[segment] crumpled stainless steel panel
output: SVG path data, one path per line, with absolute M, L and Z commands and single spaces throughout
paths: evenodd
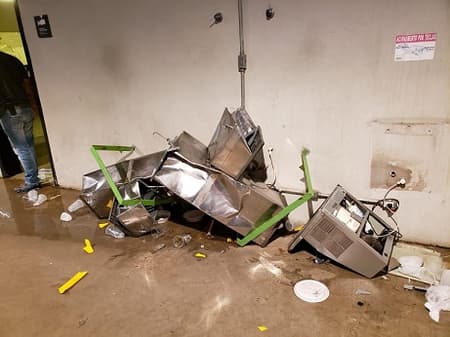
M 242 208 L 244 200 L 249 194 L 249 189 L 244 185 L 234 180 L 223 174 L 209 172 L 207 183 L 205 185 L 205 189 L 198 196 L 195 201 L 197 207 L 214 218 L 225 224 L 229 222 L 231 217 L 237 216 Z
M 127 173 L 128 180 L 132 181 L 130 180 L 145 178 L 152 178 L 156 172 L 162 164 L 166 157 L 167 151 L 162 151 L 135 158 L 129 160 L 130 164 L 129 169 Z
M 210 170 L 204 167 L 195 167 L 174 153 L 169 156 L 153 178 L 174 193 L 218 221 L 239 233 L 245 235 L 254 228 L 255 224 L 260 224 L 275 214 L 284 206 L 282 197 L 275 203 L 268 197 L 263 187 L 251 187 L 215 170 Z M 254 240 L 258 244 L 265 245 L 272 235 L 274 228 L 264 233 Z
M 244 235 L 273 216 L 285 206 L 286 202 L 280 193 L 270 189 L 264 184 L 255 184 L 255 172 L 262 170 L 263 174 L 258 176 L 262 182 L 266 176 L 262 147 L 264 143 L 260 127 L 255 127 L 249 116 L 229 113 L 226 109 L 208 148 L 185 131 L 171 142 L 168 150 L 121 162 L 107 168 L 125 199 L 140 198 L 138 180 L 144 178 L 151 178 L 213 218 L 237 232 Z M 114 197 L 101 171 L 97 170 L 84 176 L 81 197 L 100 217 L 107 217 L 109 212 L 108 203 Z M 135 209 L 121 216 L 131 224 L 140 223 L 142 209 Z M 276 224 L 253 241 L 263 246 L 269 241 L 276 227 Z M 243 128 L 248 131 L 245 138 Z
M 194 167 L 174 157 L 169 156 L 155 176 L 155 180 L 165 186 L 174 193 L 180 196 L 188 202 L 193 203 L 195 199 L 205 185 L 208 177 L 208 174 L 204 171 Z
M 82 181 L 82 188 L 80 196 L 99 218 L 106 218 L 109 216 L 110 208 L 110 204 L 113 198 L 113 194 L 101 170 L 96 170 L 98 171 L 91 172 L 83 176 Z M 108 166 L 107 169 L 113 180 L 116 184 L 122 182 L 126 177 L 126 173 L 128 169 L 128 160 L 114 165 Z
M 211 165 L 221 170 L 234 178 L 239 180 L 250 164 L 263 147 L 264 141 L 262 137 L 262 133 L 260 128 L 255 126 L 248 115 L 248 122 L 252 124 L 251 131 L 245 138 L 237 119 L 241 114 L 235 111 L 232 115 L 226 108 L 208 146 L 209 158 Z M 258 161 L 264 160 L 264 157 L 259 156 Z M 258 163 L 256 166 L 260 167 L 262 163 Z M 261 166 L 265 168 L 264 162 Z M 250 127 L 249 124 L 246 129 Z
M 184 131 L 172 141 L 174 151 L 192 163 L 199 165 L 208 166 L 208 150 L 206 146 L 188 133 Z
M 124 200 L 131 200 L 141 198 L 138 181 L 140 179 L 152 177 L 165 159 L 167 151 L 162 151 L 156 153 L 124 161 L 108 166 L 107 169 L 118 188 Z M 108 218 L 110 210 L 110 204 L 114 197 L 112 192 L 101 170 L 97 170 L 84 175 L 82 181 L 82 190 L 80 196 L 86 203 L 96 214 L 100 218 Z
M 246 108 L 240 108 L 236 110 L 235 110 L 232 115 L 239 129 L 239 131 L 243 137 L 247 139 L 248 138 L 252 136 L 256 131 L 257 127 L 256 126 L 249 115 L 245 109 Z
M 121 225 L 129 232 L 134 236 L 138 236 L 146 234 L 150 232 L 155 226 L 154 221 L 151 217 L 149 213 L 143 205 L 140 204 L 130 208 L 117 215 Z
M 228 110 L 225 110 L 208 147 L 211 164 L 215 167 L 230 175 L 235 179 L 239 179 L 246 166 L 249 162 L 252 154 L 245 140 L 241 135 L 234 120 Z

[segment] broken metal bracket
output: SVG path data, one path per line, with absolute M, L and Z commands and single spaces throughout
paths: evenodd
M 135 146 L 128 146 L 106 145 L 91 145 L 91 152 L 99 167 L 103 174 L 117 201 L 119 205 L 126 206 L 135 206 L 139 204 L 146 206 L 155 206 L 169 203 L 173 200 L 171 198 L 161 199 L 141 199 L 125 200 L 121 194 L 119 190 L 101 157 L 98 151 L 108 151 L 123 152 L 127 151 L 131 153 L 135 150 Z
M 313 199 L 316 195 L 313 189 L 311 180 L 309 166 L 307 160 L 308 150 L 304 149 L 301 155 L 302 164 L 300 168 L 304 173 L 304 177 L 306 188 L 306 192 L 299 198 L 281 210 L 274 216 L 266 221 L 256 226 L 244 237 L 241 239 L 237 239 L 236 241 L 240 246 L 244 246 L 270 228 L 274 225 L 279 222 L 285 218 L 293 211 L 305 203 Z

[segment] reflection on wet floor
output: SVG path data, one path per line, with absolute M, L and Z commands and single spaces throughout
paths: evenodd
M 172 240 L 175 235 L 182 233 L 189 233 L 193 238 L 192 243 L 187 246 L 188 251 L 195 250 L 202 246 L 209 250 L 221 251 L 230 246 L 226 241 L 229 236 L 235 234 L 225 232 L 211 238 L 206 235 L 209 224 L 209 219 L 192 226 L 186 226 L 169 222 L 161 226 L 163 235 L 157 238 L 147 235 L 137 238 L 127 237 L 123 240 L 119 240 L 106 236 L 103 229 L 98 228 L 98 224 L 107 220 L 100 220 L 92 213 L 88 207 L 84 207 L 72 213 L 73 220 L 69 222 L 60 221 L 60 215 L 79 197 L 79 191 L 44 185 L 38 192 L 46 195 L 48 200 L 41 205 L 34 207 L 32 202 L 26 199 L 26 194 L 19 194 L 12 190 L 23 182 L 19 175 L 15 177 L 0 180 L 0 234 L 8 234 L 40 237 L 47 240 L 80 241 L 87 238 L 97 245 L 119 245 L 124 248 L 131 251 L 150 249 L 158 244 L 164 243 L 166 247 L 173 247 Z M 224 229 L 219 227 L 225 227 L 219 224 L 215 227 L 220 231 Z
M 5 233 L 21 235 L 36 236 L 52 240 L 59 239 L 78 239 L 86 235 L 91 236 L 96 227 L 86 225 L 94 220 L 87 209 L 81 209 L 72 223 L 62 223 L 59 218 L 62 211 L 74 200 L 78 197 L 78 192 L 74 190 L 63 189 L 47 185 L 37 191 L 46 195 L 48 200 L 41 205 L 34 207 L 32 202 L 26 199 L 26 194 L 19 194 L 14 192 L 13 188 L 21 184 L 22 180 L 19 178 L 15 178 L 2 179 L 0 183 L 0 210 L 10 216 L 0 216 L 0 233 Z

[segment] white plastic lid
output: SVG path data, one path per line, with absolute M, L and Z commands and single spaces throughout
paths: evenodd
M 295 284 L 294 288 L 294 292 L 297 297 L 307 302 L 313 303 L 317 303 L 326 300 L 329 296 L 329 290 L 326 285 L 318 281 L 312 280 L 301 280 Z

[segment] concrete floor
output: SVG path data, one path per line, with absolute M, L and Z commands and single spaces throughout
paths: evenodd
M 0 210 L 10 214 L 12 218 L 0 217 L 0 336 L 271 336 L 450 336 L 450 312 L 441 313 L 441 323 L 432 322 L 424 305 L 424 293 L 403 290 L 404 279 L 391 276 L 386 280 L 380 277 L 370 280 L 331 264 L 316 265 L 308 252 L 287 253 L 286 248 L 292 237 L 280 237 L 265 248 L 252 245 L 242 248 L 226 242 L 226 237 L 207 238 L 205 232 L 170 223 L 164 236 L 158 239 L 149 236 L 119 240 L 108 237 L 97 226 L 98 221 L 86 208 L 77 211 L 72 222 L 62 223 L 58 216 L 77 196 L 77 191 L 59 189 L 48 186 L 39 191 L 49 196 L 62 195 L 35 208 L 20 196 L 10 191 L 20 181 L 13 178 L 0 180 Z M 291 284 L 306 277 L 321 281 L 329 287 L 330 297 L 324 302 L 316 304 L 306 303 L 295 297 Z M 56 289 L 75 273 L 84 270 L 89 271 L 88 275 L 66 294 L 60 295 Z M 175 249 L 170 242 L 175 233 L 191 233 L 194 240 L 182 249 Z M 259 266 L 259 256 L 264 256 L 282 269 L 282 275 L 277 277 Z M 82 250 L 84 238 L 89 238 L 95 245 L 95 254 L 89 255 Z M 197 251 L 205 252 L 208 258 L 199 260 L 192 255 Z M 165 243 L 166 247 L 152 255 L 152 250 L 158 243 Z M 357 289 L 369 290 L 372 295 L 355 295 Z M 260 332 L 257 326 L 267 326 L 267 331 Z

